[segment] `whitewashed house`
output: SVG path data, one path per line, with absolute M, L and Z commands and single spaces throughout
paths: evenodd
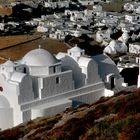
M 111 18 L 107 17 L 103 19 L 102 18 L 102 23 L 106 25 L 107 26 L 117 26 L 118 19 L 116 18 Z
M 134 43 L 130 43 L 129 46 L 129 53 L 133 53 L 138 55 L 139 53 L 140 55 L 140 43 L 136 42 Z
M 0 30 L 3 31 L 4 31 L 5 27 L 4 29 L 5 26 L 5 23 L 0 23 Z
M 88 5 L 94 5 L 94 2 L 99 2 L 101 0 L 94 0 L 96 1 L 92 0 L 78 0 L 79 3 L 85 6 Z
M 100 28 L 96 33 L 96 35 L 95 40 L 100 43 L 104 41 L 108 41 L 111 39 L 110 37 L 112 33 L 112 30 L 110 28 L 105 31 L 101 31 Z M 105 43 L 106 42 L 104 42 L 104 43 Z
M 82 33 L 80 30 L 76 29 L 77 30 L 70 30 L 72 36 L 79 37 L 83 34 Z
M 13 62 L 9 60 L 3 64 L 0 65 L 0 121 L 0 128 L 4 129 L 15 126 L 21 123 L 37 117 L 53 115 L 62 111 L 69 107 L 74 106 L 76 102 L 77 105 L 85 103 L 92 103 L 98 100 L 100 97 L 113 95 L 113 92 L 110 91 L 106 92 L 106 88 L 111 89 L 118 88 L 122 88 L 123 79 L 120 75 L 116 65 L 114 63 L 109 57 L 103 54 L 90 57 L 85 55 L 85 51 L 76 46 L 68 50 L 67 53 L 59 53 L 56 57 L 47 51 L 41 48 L 33 50 L 29 52 L 20 60 L 16 62 Z
M 106 14 L 107 15 L 105 11 L 100 11 L 102 12 L 97 11 L 96 13 L 95 11 L 95 16 L 98 17 L 102 18 L 106 18 Z
M 132 3 L 128 3 L 124 4 L 124 10 L 128 11 L 129 12 L 134 12 L 138 14 L 140 13 L 140 3 L 138 2 L 134 2 Z
M 60 29 L 62 30 L 58 29 L 56 31 L 49 33 L 49 37 L 53 39 L 55 39 L 64 40 L 66 36 L 67 34 L 68 36 L 68 32 L 69 31 L 65 30 Z
M 110 54 L 124 53 L 128 52 L 127 51 L 127 47 L 125 43 L 120 42 L 120 41 L 113 40 L 108 44 L 110 45 L 106 46 L 106 48 L 104 50 L 105 53 Z
M 134 32 L 131 36 L 132 41 L 134 41 L 138 39 L 139 37 L 139 35 L 136 35 Z
M 62 7 L 68 8 L 69 6 L 69 1 L 56 1 L 58 2 L 54 1 L 56 2 L 50 1 L 45 1 L 44 3 L 44 7 L 49 8 L 53 8 L 51 9 L 58 8 L 64 8 Z
M 39 25 L 37 28 L 37 32 L 40 32 L 45 33 L 49 31 L 49 29 L 43 25 Z
M 121 37 L 117 39 L 120 41 L 124 43 L 128 43 L 127 42 L 129 38 L 129 35 L 127 31 L 124 31 Z
M 65 15 L 70 15 L 70 21 L 74 21 L 74 22 L 78 20 L 83 18 L 84 14 L 83 12 L 79 11 L 75 11 L 65 10 Z
M 140 22 L 140 15 L 136 14 L 127 14 L 129 15 L 125 15 L 125 20 L 131 23 L 136 23 Z
M 136 6 L 132 3 L 128 3 L 124 4 L 124 10 L 129 11 L 134 11 L 135 7 Z
M 96 12 L 102 12 L 102 6 L 100 5 L 93 5 L 93 11 Z
M 95 13 L 93 10 L 85 9 L 84 12 L 85 17 L 86 16 L 90 16 L 93 17 Z
M 54 32 L 50 32 L 52 33 L 49 33 L 49 38 L 54 39 L 58 39 L 58 35 Z
M 103 34 L 101 30 L 98 30 L 96 33 L 96 35 L 95 40 L 100 43 L 103 41 Z
M 38 6 L 38 2 L 28 1 L 24 1 L 21 3 L 25 3 L 24 4 L 29 6 L 33 8 L 37 8 Z
M 140 14 L 140 6 L 139 4 L 135 10 L 134 9 L 135 13 Z

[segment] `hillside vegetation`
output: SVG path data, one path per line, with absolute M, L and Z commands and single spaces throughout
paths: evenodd
M 91 105 L 83 105 L 77 108 L 73 109 L 70 108 L 63 112 L 54 116 L 50 117 L 38 118 L 29 122 L 20 125 L 14 128 L 6 130 L 0 133 L 0 140 L 15 140 L 20 138 L 23 140 L 139 140 L 140 136 L 140 89 L 135 90 L 137 91 L 131 92 L 127 92 L 123 91 L 112 97 L 103 97 L 95 103 Z
M 6 16 L 8 16 L 12 14 L 12 8 L 10 7 L 4 6 L 0 6 L 0 16 L 8 15 Z

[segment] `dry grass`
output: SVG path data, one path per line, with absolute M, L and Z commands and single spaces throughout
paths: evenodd
M 28 36 L 28 38 L 27 40 L 27 36 L 23 35 L 24 36 L 14 36 L 4 37 L 0 38 L 0 46 L 1 48 L 5 47 L 5 48 L 4 50 L 0 50 L 0 57 L 9 58 L 12 60 L 17 60 L 22 58 L 25 54 L 31 50 L 38 48 L 39 45 L 41 45 L 41 47 L 45 49 L 54 54 L 57 54 L 59 52 L 66 52 L 66 51 L 68 48 L 64 43 L 57 40 L 47 39 L 43 40 L 42 38 L 32 41 L 28 42 L 24 44 L 17 45 L 13 47 L 9 48 L 6 48 L 10 43 L 12 45 L 22 42 L 26 41 L 29 39 L 33 39 L 37 37 L 36 35 L 34 36 Z M 3 61 L 0 61 L 0 63 L 3 63 Z
M 0 37 L 0 49 L 6 48 L 6 47 L 21 43 L 26 41 L 31 40 L 38 37 L 39 36 L 25 35 L 20 35 L 16 36 L 6 36 Z
M 2 16 L 7 15 L 11 15 L 12 13 L 12 8 L 10 7 L 5 6 L 1 6 L 0 9 L 0 15 Z

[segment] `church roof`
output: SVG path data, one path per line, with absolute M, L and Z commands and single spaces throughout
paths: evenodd
M 92 57 L 94 60 L 98 65 L 98 72 L 102 79 L 104 79 L 107 77 L 105 76 L 111 73 L 113 73 L 117 76 L 120 77 L 119 70 L 117 68 L 116 63 L 115 65 L 114 61 L 111 60 L 111 58 L 104 54 L 102 54 L 93 56 Z
M 16 72 L 14 72 L 14 74 L 13 72 L 10 80 L 15 82 L 19 82 L 20 83 L 26 75 L 27 74 Z
M 78 61 L 78 64 L 81 66 L 88 67 L 89 62 L 92 60 L 93 60 L 93 59 L 86 57 L 80 57 Z
M 15 65 L 13 61 L 9 60 L 7 61 L 2 65 L 9 67 L 13 67 Z
M 55 57 L 56 56 L 54 56 L 50 53 L 44 49 L 38 48 L 40 49 L 36 49 L 29 52 L 23 57 L 22 62 L 22 63 L 27 65 L 30 66 L 50 66 L 55 64 L 59 62 Z

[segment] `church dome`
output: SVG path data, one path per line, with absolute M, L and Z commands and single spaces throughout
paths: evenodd
M 83 50 L 77 46 L 77 44 L 72 48 L 71 47 L 70 52 L 83 52 L 85 50 Z
M 76 53 L 79 52 L 77 53 L 82 52 L 86 51 L 82 49 L 77 46 L 77 44 L 68 51 Z
M 30 66 L 50 66 L 57 63 L 58 62 L 59 62 L 53 55 L 44 49 L 38 48 L 40 49 L 36 49 L 29 52 L 23 57 L 22 62 L 22 63 L 27 65 Z

